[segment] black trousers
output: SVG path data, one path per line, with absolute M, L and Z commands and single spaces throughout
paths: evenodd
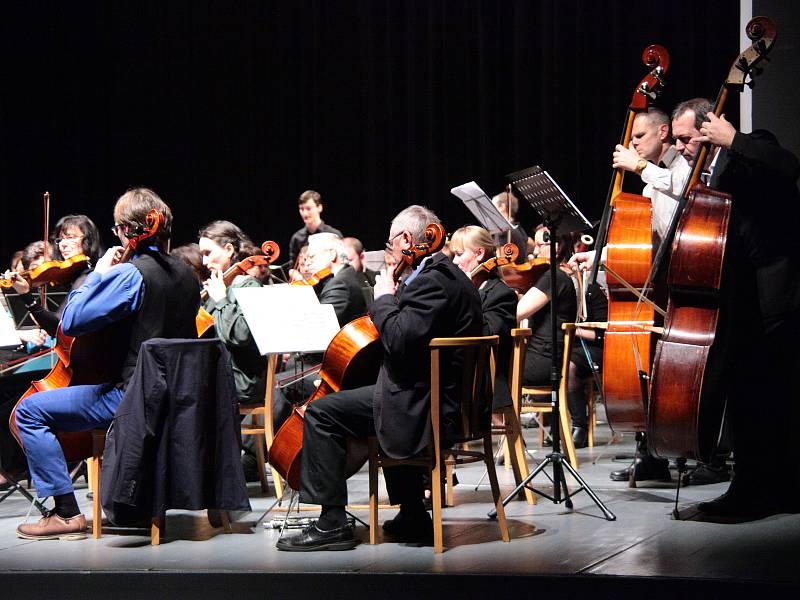
M 347 487 L 348 467 L 347 445 L 348 437 L 363 438 L 375 435 L 373 416 L 373 400 L 375 385 L 330 394 L 312 403 L 305 411 L 303 440 L 300 502 L 342 507 L 348 503 Z M 391 504 L 404 504 L 422 500 L 424 467 L 401 466 L 383 469 Z

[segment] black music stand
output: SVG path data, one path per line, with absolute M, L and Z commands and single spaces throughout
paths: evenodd
M 518 193 L 527 200 L 542 219 L 549 231 L 551 292 L 550 303 L 552 357 L 551 376 L 551 401 L 552 413 L 557 424 L 551 428 L 552 450 L 538 466 L 502 501 L 505 507 L 523 488 L 527 488 L 557 504 L 564 503 L 567 508 L 573 509 L 571 497 L 584 489 L 609 521 L 617 518 L 602 502 L 569 462 L 561 450 L 560 427 L 557 420 L 559 413 L 559 391 L 561 375 L 561 358 L 557 340 L 557 296 L 556 292 L 557 264 L 556 242 L 559 228 L 570 233 L 587 229 L 592 225 L 580 212 L 546 171 L 536 166 L 506 176 Z M 548 465 L 552 465 L 553 494 L 551 495 L 529 486 L 534 477 L 544 470 Z M 564 469 L 568 471 L 580 486 L 577 490 L 570 492 L 567 486 Z M 496 518 L 496 509 L 487 513 L 490 518 Z

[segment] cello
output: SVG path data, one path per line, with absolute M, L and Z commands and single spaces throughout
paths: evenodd
M 707 187 L 699 181 L 710 151 L 710 145 L 706 142 L 699 151 L 692 173 L 683 190 L 678 219 L 673 222 L 670 233 L 674 233 L 667 279 L 669 298 L 663 336 L 657 343 L 651 383 L 647 428 L 650 449 L 658 456 L 709 462 L 716 447 L 724 415 L 725 399 L 719 380 L 721 374 L 716 359 L 722 349 L 714 344 L 720 309 L 719 296 L 732 201 L 731 196 Z M 754 43 L 735 60 L 713 106 L 714 115 L 721 116 L 730 91 L 741 91 L 750 78 L 761 71 L 755 66 L 766 58 L 776 38 L 776 25 L 767 17 L 756 17 L 747 24 L 746 35 Z
M 319 374 L 321 381 L 317 389 L 303 405 L 293 409 L 291 415 L 278 431 L 268 452 L 269 463 L 286 481 L 295 490 L 300 489 L 301 455 L 303 440 L 304 413 L 307 407 L 313 402 L 330 393 L 372 384 L 376 381 L 383 355 L 379 332 L 368 314 L 350 322 L 335 335 L 325 352 Z M 408 250 L 403 250 L 403 259 L 396 266 L 393 272 L 393 278 L 396 282 L 408 268 L 413 268 L 421 262 L 423 258 L 441 249 L 444 244 L 445 236 L 444 228 L 439 224 L 430 224 L 425 231 L 425 241 Z M 364 462 L 349 460 L 347 477 L 357 471 Z
M 264 254 L 251 256 L 240 261 L 231 266 L 223 273 L 222 278 L 226 286 L 229 286 L 238 275 L 246 274 L 249 269 L 256 266 L 268 266 L 276 260 L 280 254 L 280 250 L 278 244 L 272 241 L 266 241 L 261 245 L 261 249 Z M 214 318 L 201 305 L 196 316 L 196 326 L 198 338 L 202 338 L 214 325 Z M 204 289 L 201 293 L 201 304 L 206 302 L 208 298 L 208 291 Z
M 611 183 L 607 202 L 595 247 L 600 250 L 607 247 L 608 327 L 604 337 L 603 392 L 609 425 L 616 431 L 639 432 L 645 429 L 645 407 L 643 390 L 649 375 L 652 333 L 641 326 L 652 327 L 655 315 L 652 305 L 640 303 L 637 290 L 642 288 L 650 270 L 652 254 L 651 221 L 652 211 L 650 199 L 640 195 L 622 192 L 623 169 L 615 169 Z M 657 96 L 664 83 L 664 77 L 669 67 L 669 53 L 660 45 L 650 45 L 643 51 L 642 60 L 651 70 L 635 89 L 628 108 L 620 145 L 627 147 L 631 139 L 633 123 L 637 113 L 644 111 Z M 595 282 L 600 261 L 598 255 L 589 282 Z
M 58 360 L 49 373 L 43 379 L 34 381 L 16 404 L 9 418 L 9 426 L 12 434 L 20 445 L 24 448 L 16 422 L 16 409 L 29 396 L 35 393 L 77 385 L 97 384 L 114 381 L 119 373 L 119 356 L 109 350 L 115 340 L 114 332 L 112 327 L 81 336 L 77 338 L 65 335 L 59 325 L 57 333 L 57 343 L 53 350 Z M 92 438 L 91 431 L 83 432 L 62 432 L 57 434 L 66 462 L 75 462 L 92 456 Z M 164 222 L 164 215 L 154 209 L 147 214 L 145 225 L 137 228 L 134 232 L 117 263 L 127 262 L 134 254 L 139 246 L 157 234 Z

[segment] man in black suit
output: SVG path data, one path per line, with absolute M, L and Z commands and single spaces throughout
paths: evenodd
M 481 334 L 482 318 L 479 296 L 470 282 L 446 256 L 437 254 L 426 258 L 399 286 L 384 272 L 376 278 L 375 297 L 369 312 L 380 334 L 385 354 L 376 385 L 331 394 L 311 404 L 305 412 L 300 501 L 322 505 L 321 518 L 296 536 L 279 541 L 278 548 L 287 551 L 344 550 L 357 545 L 352 529 L 347 523 L 344 507 L 347 503 L 346 465 L 346 438 L 376 435 L 383 451 L 390 457 L 407 458 L 420 452 L 430 441 L 430 357 L 428 345 L 433 337 L 473 336 Z M 384 524 L 384 530 L 408 539 L 424 537 L 430 533 L 431 522 L 423 504 L 422 469 L 414 467 L 385 468 L 384 474 L 391 502 L 400 504 L 400 515 Z M 412 206 L 399 213 L 392 222 L 387 247 L 396 260 L 401 260 L 404 252 L 422 240 L 426 226 L 438 220 L 432 212 L 420 206 Z M 461 356 L 454 352 L 442 363 L 443 423 L 457 423 Z
M 797 158 L 779 145 L 773 133 L 759 129 L 747 135 L 736 130 L 723 116 L 717 118 L 706 99 L 692 99 L 678 105 L 673 113 L 672 127 L 677 149 L 693 164 L 701 143 L 713 144 L 705 167 L 711 188 L 732 194 L 732 208 L 723 271 L 720 318 L 715 345 L 724 345 L 724 385 L 731 422 L 736 473 L 729 489 L 722 497 L 699 505 L 699 510 L 713 517 L 748 519 L 786 511 L 797 512 L 800 476 L 791 445 L 799 408 L 789 379 L 800 370 L 800 353 L 786 350 L 800 335 L 800 255 L 794 234 L 800 218 L 800 197 L 796 183 L 800 170 Z

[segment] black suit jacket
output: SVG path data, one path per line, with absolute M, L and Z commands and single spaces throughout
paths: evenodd
M 511 347 L 510 331 L 516 326 L 516 314 L 517 298 L 515 293 L 499 278 L 495 277 L 487 280 L 486 284 L 479 290 L 483 313 L 483 335 L 496 335 L 500 337 L 495 381 L 494 408 L 499 408 L 512 405 L 512 401 L 508 384 L 508 375 Z
M 321 281 L 315 288 L 320 303 L 333 305 L 340 327 L 367 313 L 367 304 L 358 273 L 349 265 L 344 265 L 336 274 Z
M 415 278 L 408 284 L 401 284 L 396 296 L 384 295 L 375 300 L 370 308 L 370 314 L 379 332 L 384 350 L 384 357 L 376 385 L 374 400 L 374 420 L 378 439 L 384 452 L 393 458 L 407 458 L 420 452 L 430 441 L 430 340 L 436 337 L 481 336 L 483 320 L 479 295 L 469 279 L 445 255 L 437 254 L 424 262 Z M 455 352 L 443 354 L 440 377 L 442 390 L 442 413 L 444 434 L 456 436 L 459 417 L 461 354 Z
M 729 150 L 721 150 L 709 186 L 732 195 L 732 211 L 726 250 L 726 271 L 739 282 L 734 293 L 740 295 L 753 287 L 753 280 L 758 303 L 765 328 L 769 330 L 800 308 L 800 248 L 795 239 L 797 225 L 800 221 L 800 197 L 796 184 L 800 171 L 800 165 L 797 158 L 779 145 L 774 135 L 765 130 L 757 130 L 750 134 L 737 133 Z
M 250 510 L 240 456 L 241 442 L 237 400 L 229 355 L 220 339 L 190 340 L 153 338 L 142 344 L 136 367 L 116 414 L 107 438 L 102 464 L 101 497 L 104 510 L 113 523 L 124 525 L 163 515 L 170 508 Z

